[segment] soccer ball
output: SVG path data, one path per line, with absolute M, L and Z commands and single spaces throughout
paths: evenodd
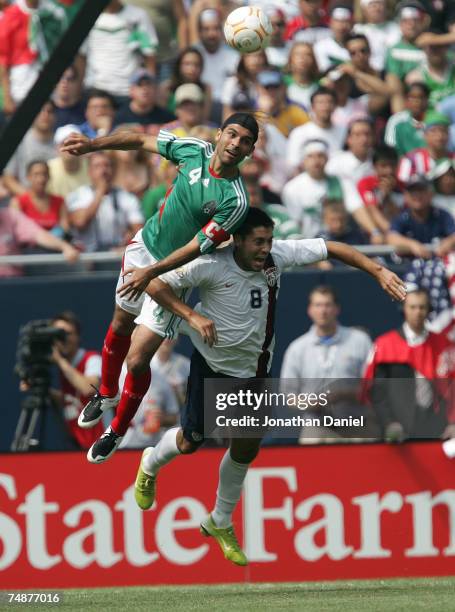
M 260 7 L 252 6 L 244 6 L 236 9 L 229 14 L 224 25 L 224 33 L 227 43 L 232 47 L 241 53 L 251 53 L 259 50 L 265 47 L 272 31 L 272 27 L 269 19 Z

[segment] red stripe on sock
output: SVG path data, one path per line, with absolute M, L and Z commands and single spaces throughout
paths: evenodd
M 112 324 L 108 330 L 105 339 L 102 352 L 102 372 L 100 389 L 100 393 L 105 396 L 114 397 L 118 391 L 118 383 L 123 362 L 128 352 L 131 340 L 131 336 L 121 336 L 116 334 L 112 329 Z
M 125 435 L 131 421 L 136 413 L 139 406 L 150 385 L 151 379 L 151 373 L 150 368 L 145 373 L 139 376 L 134 376 L 128 372 L 124 384 L 121 398 L 116 411 L 116 415 L 111 424 L 111 426 L 118 435 Z

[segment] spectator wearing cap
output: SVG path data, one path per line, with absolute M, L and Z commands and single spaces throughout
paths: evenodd
M 272 32 L 265 50 L 269 64 L 279 69 L 283 69 L 286 65 L 288 61 L 290 47 L 290 43 L 285 39 L 286 25 L 286 19 L 284 11 L 279 8 L 273 6 L 269 6 L 264 9 L 269 18 L 272 28 Z
M 54 138 L 54 143 L 58 153 L 57 157 L 54 157 L 48 161 L 49 175 L 48 192 L 64 198 L 81 186 L 89 183 L 88 168 L 88 159 L 84 156 L 75 156 L 61 150 L 61 146 L 66 138 L 72 133 L 80 133 L 79 128 L 75 125 L 68 124 L 57 129 Z
M 113 97 L 107 92 L 102 90 L 92 89 L 88 94 L 86 104 L 85 116 L 86 121 L 78 125 L 78 129 L 89 138 L 94 138 L 107 135 L 111 131 L 114 119 L 115 111 L 115 106 Z
M 307 141 L 316 139 L 324 141 L 328 146 L 331 153 L 341 149 L 345 140 L 346 129 L 333 125 L 332 117 L 335 110 L 337 101 L 336 96 L 333 90 L 326 88 L 319 88 L 311 95 L 311 120 L 305 124 L 294 129 L 289 136 L 286 157 L 287 162 L 290 173 L 295 173 L 301 157 L 301 150 Z
M 70 124 L 80 124 L 84 122 L 85 118 L 85 102 L 82 98 L 81 85 L 79 74 L 75 66 L 71 65 L 65 70 L 56 87 L 52 96 L 55 107 L 55 129 Z
M 222 30 L 222 22 L 220 13 L 216 10 L 212 9 L 206 9 L 199 13 L 197 21 L 197 26 L 199 42 L 195 45 L 202 55 L 204 62 L 204 67 L 201 78 L 204 83 L 210 83 L 213 98 L 211 120 L 217 123 L 221 123 L 221 109 L 223 90 L 226 79 L 236 72 L 240 57 L 236 52 L 225 43 Z
M 401 111 L 405 107 L 403 82 L 407 74 L 419 66 L 425 58 L 424 51 L 416 45 L 416 39 L 428 27 L 429 17 L 425 7 L 417 0 L 404 0 L 397 5 L 396 10 L 399 20 L 401 35 L 400 41 L 388 49 L 385 63 L 386 77 L 386 82 L 392 94 L 391 105 L 393 113 Z
M 430 92 L 429 103 L 431 108 L 435 108 L 439 102 L 450 96 L 455 94 L 455 62 L 451 54 L 449 54 L 450 47 L 449 43 L 437 43 L 438 39 L 443 37 L 436 37 L 436 40 L 429 44 L 422 44 L 419 39 L 419 44 L 423 49 L 425 53 L 425 58 L 422 63 L 406 76 L 405 83 L 422 82 L 427 86 Z M 452 43 L 455 43 L 455 30 L 451 35 Z
M 406 208 L 392 221 L 390 230 L 387 236 L 388 243 L 411 254 L 416 258 L 430 259 L 433 253 L 424 245 L 431 244 L 435 245 L 434 253 L 441 258 L 455 249 L 455 221 L 451 214 L 445 210 L 437 208 L 432 204 L 433 192 L 430 180 L 425 175 L 414 175 L 409 178 L 404 187 L 404 201 Z
M 399 157 L 404 155 L 415 149 L 425 147 L 424 128 L 424 118 L 428 109 L 429 93 L 428 87 L 422 83 L 414 83 L 405 87 L 405 101 L 406 109 L 393 114 L 388 120 L 386 127 L 384 138 L 386 144 L 391 147 L 395 148 Z
M 455 154 L 448 151 L 449 133 L 450 120 L 447 116 L 436 111 L 428 111 L 425 116 L 424 121 L 424 136 L 426 144 L 425 147 L 415 149 L 403 157 L 401 159 L 398 171 L 398 179 L 405 183 L 415 174 L 422 174 L 430 176 L 431 172 L 440 161 L 446 158 L 453 159 Z
M 320 73 L 322 73 L 339 64 L 344 63 L 349 61 L 350 57 L 345 45 L 348 36 L 352 29 L 353 23 L 353 14 L 352 7 L 348 4 L 334 3 L 330 10 L 330 19 L 329 24 L 331 33 L 331 37 L 317 42 L 314 46 L 314 51 Z
M 164 128 L 180 137 L 189 136 L 191 132 L 196 126 L 205 124 L 204 117 L 204 92 L 199 86 L 193 83 L 186 83 L 179 86 L 175 92 L 175 111 L 177 118 L 176 120 L 166 124 Z M 207 125 L 215 130 L 215 124 Z
M 180 52 L 176 61 L 173 67 L 171 78 L 159 85 L 159 99 L 162 105 L 168 110 L 173 113 L 175 112 L 175 91 L 179 86 L 187 83 L 191 83 L 200 87 L 204 93 L 204 117 L 207 121 L 211 113 L 212 99 L 212 90 L 209 84 L 202 82 L 202 75 L 204 68 L 204 60 L 201 53 L 198 48 L 194 47 L 187 47 Z
M 305 238 L 312 238 L 322 231 L 322 202 L 326 199 L 340 200 L 344 201 L 350 212 L 355 215 L 356 209 L 360 207 L 358 201 L 351 208 L 351 201 L 345 198 L 345 182 L 334 176 L 329 175 L 326 171 L 329 149 L 327 143 L 321 140 L 310 140 L 305 143 L 300 152 L 300 173 L 285 184 L 282 193 L 282 200 L 291 218 L 298 223 L 301 232 Z
M 55 157 L 56 151 L 54 143 L 54 129 L 55 113 L 53 101 L 48 101 L 43 106 L 34 121 L 31 127 L 26 134 L 8 163 L 4 171 L 3 178 L 5 186 L 12 195 L 20 195 L 27 190 L 27 167 L 30 162 L 39 159 L 45 161 Z
M 398 156 L 394 148 L 386 146 L 375 147 L 372 160 L 374 168 L 374 174 L 363 178 L 357 183 L 357 189 L 364 205 L 367 209 L 377 229 L 373 236 L 379 236 L 380 240 L 372 240 L 381 244 L 389 230 L 391 221 L 400 213 L 403 205 L 403 198 L 402 191 L 397 179 Z
M 329 38 L 331 34 L 328 25 L 328 19 L 324 8 L 324 4 L 323 0 L 299 0 L 299 6 L 300 14 L 287 22 L 285 35 L 286 39 L 295 41 L 304 42 L 312 45 L 321 40 Z
M 128 102 L 121 106 L 115 115 L 114 124 L 116 126 L 132 123 L 144 126 L 153 125 L 160 125 L 172 120 L 176 117 L 167 110 L 157 105 L 156 101 L 157 95 L 157 83 L 155 75 L 148 71 L 141 69 L 136 72 L 132 77 L 129 92 L 130 97 Z
M 156 32 L 146 12 L 141 8 L 130 5 L 126 6 L 119 0 L 112 0 L 100 15 L 88 35 L 80 51 L 86 60 L 85 87 L 101 89 L 120 99 L 127 97 L 129 93 L 130 81 L 133 75 L 143 64 L 148 71 L 155 72 L 155 52 L 158 42 Z
M 455 217 L 455 159 L 446 159 L 439 162 L 432 172 L 431 175 L 435 192 L 433 199 L 433 203 L 436 207 L 445 209 L 453 216 Z
M 227 118 L 233 111 L 233 103 L 239 94 L 243 94 L 245 98 L 242 103 L 248 106 L 249 110 L 255 109 L 258 95 L 257 86 L 257 79 L 260 72 L 270 69 L 265 51 L 260 50 L 252 53 L 243 54 L 238 64 L 236 74 L 226 79 L 223 88 L 221 100 L 223 105 L 223 120 Z
M 360 4 L 364 19 L 364 23 L 356 23 L 353 28 L 353 32 L 365 35 L 368 39 L 371 51 L 371 64 L 374 69 L 380 72 L 384 70 L 387 49 L 399 42 L 401 35 L 399 25 L 394 21 L 387 20 L 386 0 L 360 0 Z
M 306 123 L 309 119 L 307 114 L 301 107 L 286 100 L 286 89 L 283 78 L 280 72 L 270 70 L 260 71 L 257 77 L 257 107 L 259 111 L 263 112 L 268 116 L 268 120 L 274 124 L 286 138 L 293 129 Z

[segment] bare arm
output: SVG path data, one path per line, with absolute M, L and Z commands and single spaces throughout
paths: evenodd
M 386 76 L 386 84 L 389 91 L 389 95 L 391 95 L 391 104 L 392 112 L 396 113 L 403 110 L 405 107 L 404 90 L 403 85 L 401 81 L 398 76 L 392 73 L 388 73 Z
M 15 112 L 16 106 L 11 96 L 10 86 L 9 71 L 7 67 L 0 65 L 0 87 L 3 91 L 4 103 L 4 109 L 5 114 L 11 114 Z
M 183 49 L 187 47 L 189 43 L 189 39 L 188 20 L 185 8 L 182 0 L 173 0 L 172 7 L 175 19 L 177 22 L 177 37 L 179 49 Z
M 409 254 L 409 253 L 415 256 L 427 259 L 431 257 L 431 252 L 421 243 L 416 240 L 406 237 L 395 231 L 389 231 L 387 235 L 387 240 L 388 244 L 395 246 L 403 252 Z
M 161 279 L 157 278 L 150 282 L 147 288 L 147 293 L 161 306 L 184 320 L 202 336 L 204 343 L 208 343 L 210 347 L 217 342 L 217 335 L 214 323 L 210 320 L 196 312 L 190 307 L 177 297 L 168 284 L 164 283 Z
M 57 365 L 68 382 L 75 388 L 77 392 L 84 396 L 91 396 L 95 393 L 95 389 L 92 387 L 97 387 L 99 383 L 99 378 L 96 376 L 86 376 L 73 367 L 69 361 L 59 352 L 55 347 L 52 354 L 52 358 Z
M 120 131 L 110 135 L 91 139 L 81 134 L 72 134 L 65 140 L 61 150 L 77 156 L 96 151 L 103 150 L 137 150 L 141 149 L 153 153 L 159 153 L 156 136 L 141 134 L 129 131 Z
M 26 189 L 14 175 L 5 173 L 3 175 L 3 181 L 4 185 L 10 193 L 16 196 L 21 195 L 26 192 Z
M 163 259 L 148 267 L 135 269 L 128 269 L 124 271 L 123 277 L 129 274 L 132 276 L 118 290 L 119 295 L 123 297 L 131 293 L 130 299 L 137 299 L 140 295 L 147 287 L 150 281 L 164 273 L 175 269 L 197 258 L 201 253 L 198 239 L 195 236 L 191 241 L 184 246 L 178 249 Z
M 97 188 L 95 191 L 93 201 L 85 208 L 79 209 L 69 213 L 69 219 L 72 226 L 79 230 L 83 230 L 92 220 L 96 215 L 106 192 L 105 188 Z
M 60 251 L 69 262 L 73 262 L 77 260 L 80 252 L 67 242 L 41 228 L 40 229 L 36 236 L 36 244 L 44 248 L 51 250 Z
M 351 246 L 343 243 L 331 241 L 326 242 L 328 253 L 328 258 L 333 257 L 349 265 L 364 271 L 373 276 L 383 289 L 395 300 L 401 301 L 405 298 L 406 294 L 405 286 L 399 277 L 385 267 L 370 259 Z

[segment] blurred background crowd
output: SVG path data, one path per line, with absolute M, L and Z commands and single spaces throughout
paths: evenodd
M 449 258 L 455 246 L 455 6 L 454 0 L 343 0 L 251 0 L 266 11 L 274 29 L 267 49 L 243 56 L 225 44 L 222 26 L 227 13 L 246 2 L 229 0 L 112 0 L 100 16 L 0 177 L 0 255 L 58 251 L 74 263 L 81 252 L 121 251 L 132 236 L 158 209 L 177 172 L 175 167 L 161 158 L 139 152 L 100 152 L 78 159 L 59 149 L 69 133 L 80 132 L 91 138 L 125 129 L 156 134 L 162 126 L 179 136 L 193 136 L 214 142 L 220 122 L 235 110 L 257 111 L 262 130 L 253 155 L 240 168 L 253 206 L 263 208 L 275 220 L 275 238 L 323 238 L 355 245 L 394 246 L 394 259 L 383 250 L 387 263 L 400 261 L 413 295 L 415 321 L 405 308 L 405 326 L 401 336 L 407 347 L 427 342 L 426 320 L 443 317 L 451 306 L 450 286 L 455 269 Z M 7 122 L 33 85 L 57 40 L 81 2 L 77 0 L 0 0 L 0 127 Z M 283 377 L 312 377 L 301 364 L 312 365 L 303 352 L 318 345 L 327 376 L 361 378 L 372 343 L 365 332 L 339 326 L 337 300 L 329 286 L 310 296 L 311 330 L 289 348 L 283 363 Z M 159 395 L 163 426 L 175 423 L 189 365 L 181 359 L 175 367 L 169 361 L 172 348 L 166 344 L 154 367 L 171 381 L 171 392 L 152 383 L 152 392 Z M 401 439 L 427 425 L 404 422 L 402 416 L 381 413 L 375 435 Z M 22 267 L 2 264 L 0 276 L 23 275 Z M 416 400 L 415 419 L 442 414 L 435 409 L 425 413 Z M 436 435 L 447 434 L 448 419 L 435 425 Z M 336 265 L 329 261 L 319 264 L 325 271 Z M 89 376 L 98 376 L 96 368 L 92 359 Z M 407 364 L 414 373 L 416 366 L 409 357 Z M 130 437 L 139 445 L 140 431 Z M 435 324 L 439 335 L 446 324 Z M 340 361 L 338 350 L 347 351 Z

